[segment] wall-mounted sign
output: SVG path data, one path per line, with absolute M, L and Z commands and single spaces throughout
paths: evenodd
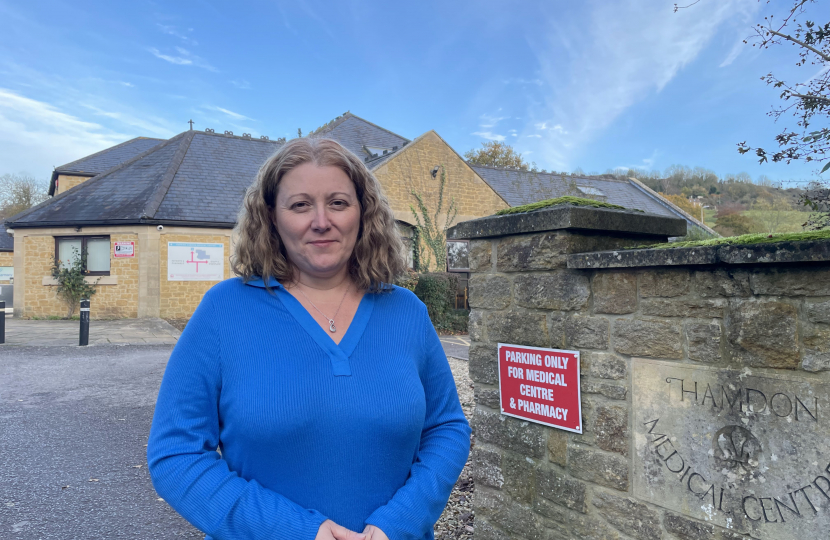
M 577 433 L 582 433 L 579 352 L 532 347 L 499 343 L 498 347 L 499 379 L 501 410 L 503 414 Z
M 14 267 L 12 266 L 6 267 L 0 266 L 0 280 L 11 280 L 14 276 Z
M 220 281 L 224 279 L 224 244 L 174 242 L 168 242 L 168 253 L 167 276 L 168 281 Z
M 117 258 L 124 257 L 134 257 L 135 250 L 134 248 L 135 244 L 134 241 L 120 241 L 113 243 L 113 256 Z

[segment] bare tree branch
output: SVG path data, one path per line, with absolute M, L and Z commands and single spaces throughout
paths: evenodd
M 830 63 L 830 55 L 825 54 L 804 42 L 797 39 L 789 35 L 767 28 L 766 31 L 772 34 L 780 37 L 796 44 L 813 52 L 819 56 L 826 61 Z

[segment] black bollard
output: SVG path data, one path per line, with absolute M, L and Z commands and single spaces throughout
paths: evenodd
M 5 344 L 5 301 L 0 301 L 0 314 L 2 314 L 2 318 L 0 318 L 0 344 Z
M 87 346 L 89 339 L 90 306 L 90 300 L 86 299 L 82 299 L 80 302 L 80 327 L 79 346 Z

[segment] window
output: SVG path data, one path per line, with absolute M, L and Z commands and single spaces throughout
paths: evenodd
M 468 251 L 468 241 L 451 241 L 447 241 L 447 271 L 452 272 L 469 272 Z
M 65 268 L 69 266 L 73 260 L 85 252 L 87 256 L 86 267 L 88 275 L 110 275 L 110 236 L 76 236 L 74 237 L 56 237 L 55 257 L 60 263 L 61 267 Z
M 602 196 L 606 196 L 600 189 L 588 186 L 577 185 L 577 189 L 583 193 L 587 195 Z

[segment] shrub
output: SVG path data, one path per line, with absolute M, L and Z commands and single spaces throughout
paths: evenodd
M 408 269 L 404 273 L 396 278 L 394 284 L 398 286 L 402 287 L 414 292 L 417 285 L 419 281 L 419 275 L 414 270 Z
M 432 324 L 438 329 L 451 329 L 454 319 L 458 317 L 454 306 L 458 285 L 457 275 L 451 273 L 426 273 L 418 275 L 418 281 L 413 293 L 426 305 Z
M 100 279 L 99 277 L 94 284 L 87 283 L 85 279 L 86 253 L 82 253 L 78 257 L 77 250 L 75 255 L 72 259 L 67 267 L 60 266 L 61 261 L 55 261 L 51 270 L 52 277 L 55 278 L 58 284 L 56 291 L 57 296 L 67 305 L 67 318 L 71 318 L 81 299 L 88 299 L 96 292 L 95 287 Z
M 715 228 L 718 232 L 724 236 L 737 236 L 757 232 L 762 228 L 755 221 L 745 215 L 737 214 L 729 214 L 729 215 L 718 217 Z

